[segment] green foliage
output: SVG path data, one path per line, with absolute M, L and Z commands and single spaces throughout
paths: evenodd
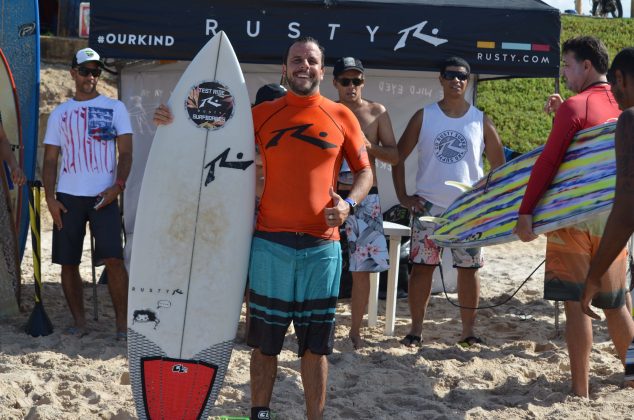
M 555 91 L 555 79 L 541 79 L 519 79 L 484 81 L 479 83 L 478 90 L 477 104 L 494 122 L 503 142 L 506 146 L 521 152 L 529 151 L 545 142 L 550 131 L 553 118 L 542 111 L 547 96 Z M 611 59 L 623 48 L 634 45 L 634 19 L 609 19 L 578 16 L 562 15 L 562 29 L 561 42 L 576 36 L 591 34 L 598 37 L 607 45 Z M 566 89 L 562 79 L 560 86 L 561 95 L 566 98 L 573 94 Z

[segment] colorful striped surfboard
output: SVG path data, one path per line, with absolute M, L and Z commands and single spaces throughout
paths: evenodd
M 534 233 L 539 234 L 575 224 L 610 210 L 613 202 L 616 171 L 614 148 L 614 135 L 616 123 L 608 123 L 581 131 L 575 136 L 551 185 L 538 204 L 534 213 Z M 446 212 L 439 218 L 425 218 L 440 224 L 431 238 L 441 246 L 460 247 L 485 246 L 509 242 L 519 239 L 512 232 L 532 167 L 542 150 L 542 146 L 515 159 L 498 168 L 476 183 L 472 188 L 464 187 L 465 192 L 449 206 Z

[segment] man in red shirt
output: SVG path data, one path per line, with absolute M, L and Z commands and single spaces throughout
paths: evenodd
M 523 241 L 530 241 L 537 238 L 532 229 L 532 212 L 552 181 L 574 136 L 578 131 L 617 119 L 620 112 L 606 78 L 608 63 L 607 49 L 600 40 L 589 35 L 568 40 L 563 45 L 563 74 L 568 88 L 578 94 L 564 101 L 559 95 L 550 95 L 544 110 L 556 112 L 552 129 L 542 153 L 534 165 L 519 212 L 518 221 L 513 232 Z M 591 319 L 583 313 L 580 302 L 591 258 L 598 247 L 607 217 L 602 215 L 593 219 L 548 233 L 547 240 L 544 297 L 551 300 L 563 301 L 566 315 L 566 337 L 572 380 L 572 393 L 587 398 L 589 390 L 589 359 L 593 337 Z M 601 294 L 594 300 L 594 305 L 603 309 L 616 347 L 620 355 L 624 356 L 628 345 L 615 338 L 614 333 L 632 322 L 625 306 L 626 289 L 625 284 L 625 252 L 622 247 L 620 254 L 603 277 Z

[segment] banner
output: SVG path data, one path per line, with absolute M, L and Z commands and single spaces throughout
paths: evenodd
M 292 41 L 301 36 L 309 35 L 317 39 L 326 50 L 327 64 L 342 56 L 354 56 L 362 59 L 366 68 L 435 71 L 442 60 L 450 56 L 461 56 L 471 64 L 473 73 L 520 77 L 559 77 L 559 40 L 561 25 L 559 11 L 537 0 L 454 0 L 450 5 L 430 0 L 405 2 L 344 1 L 235 0 L 231 1 L 190 0 L 183 3 L 170 0 L 110 0 L 91 3 L 90 45 L 105 57 L 123 59 L 162 59 L 191 60 L 197 51 L 220 29 L 227 33 L 241 63 L 277 64 L 282 62 L 282 55 Z

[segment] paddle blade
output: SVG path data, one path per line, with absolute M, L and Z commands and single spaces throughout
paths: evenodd
M 463 192 L 467 192 L 472 190 L 472 187 L 469 185 L 455 181 L 454 181 L 448 180 L 450 181 L 445 181 L 445 185 L 452 186 L 459 189 Z
M 30 335 L 34 337 L 45 336 L 50 335 L 53 331 L 53 326 L 45 311 L 44 307 L 41 302 L 36 302 L 32 312 L 25 328 L 25 332 Z

